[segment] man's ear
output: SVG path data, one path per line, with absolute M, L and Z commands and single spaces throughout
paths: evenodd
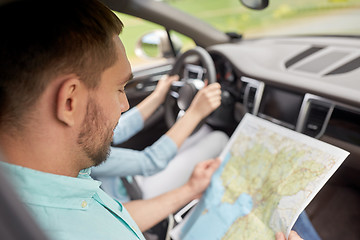
M 59 90 L 57 95 L 56 104 L 57 102 L 56 109 L 56 116 L 58 120 L 69 126 L 74 126 L 76 119 L 76 114 L 78 114 L 79 108 L 79 103 L 81 102 L 82 94 L 82 89 L 83 87 L 79 79 L 71 77 L 64 80 L 59 87 Z

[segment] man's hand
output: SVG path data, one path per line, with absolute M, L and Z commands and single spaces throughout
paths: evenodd
M 197 164 L 195 167 L 189 180 L 186 184 L 191 190 L 191 192 L 195 195 L 194 199 L 196 198 L 200 198 L 202 194 L 206 189 L 210 183 L 212 175 L 220 165 L 221 161 L 218 157 L 217 159 L 213 159 L 204 161 Z
M 289 236 L 288 240 L 303 240 L 295 231 L 291 231 L 289 235 Z M 276 235 L 276 240 L 286 240 L 286 239 L 285 235 L 281 232 L 278 232 Z
M 202 119 L 209 115 L 213 111 L 220 106 L 221 102 L 221 88 L 219 83 L 213 83 L 207 86 L 206 86 L 200 90 L 199 91 L 195 96 L 188 110 L 197 115 Z

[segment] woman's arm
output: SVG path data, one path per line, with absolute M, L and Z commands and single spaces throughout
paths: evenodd
M 191 135 L 194 130 L 201 121 L 217 108 L 221 105 L 221 89 L 220 84 L 214 83 L 205 87 L 198 92 L 194 98 L 190 106 L 186 112 L 171 128 L 166 134 L 168 136 L 174 141 L 179 148 L 183 143 L 189 135 Z
M 178 75 L 170 76 L 166 75 L 161 78 L 157 84 L 156 88 L 150 95 L 137 105 L 137 107 L 142 115 L 142 116 L 145 122 L 154 112 L 165 100 L 167 94 L 172 83 L 173 82 L 178 80 L 179 79 Z
M 163 136 L 150 146 L 141 151 L 129 149 L 112 147 L 108 159 L 102 164 L 96 167 L 92 167 L 91 176 L 95 178 L 104 177 L 119 177 L 139 175 L 147 176 L 152 175 L 164 169 L 172 158 L 173 159 L 177 152 L 177 147 L 173 141 L 168 136 Z
M 159 81 L 157 85 L 155 90 L 146 98 L 136 106 L 131 109 L 122 115 L 119 120 L 118 125 L 114 131 L 113 144 L 117 145 L 127 140 L 143 129 L 144 123 L 164 101 L 172 82 L 177 81 L 178 77 L 177 75 L 168 77 L 170 76 L 164 75 Z

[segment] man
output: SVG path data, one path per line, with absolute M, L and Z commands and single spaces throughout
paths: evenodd
M 2 162 L 2 166 L 7 172 L 22 200 L 29 208 L 33 216 L 50 237 L 54 239 L 144 239 L 138 227 L 123 206 L 112 199 L 99 188 L 100 183 L 90 178 L 88 168 L 104 161 L 107 157 L 114 129 L 122 112 L 129 108 L 124 88 L 131 75 L 131 70 L 122 44 L 118 36 L 122 29 L 122 24 L 112 12 L 96 0 L 86 0 L 32 1 L 15 1 L 0 8 L 0 21 L 2 33 L 0 40 L 0 147 L 8 163 Z M 130 208 L 147 211 L 153 205 L 171 208 L 179 204 L 179 197 L 187 196 L 184 202 L 200 196 L 209 183 L 211 175 L 219 165 L 219 160 L 210 160 L 202 163 L 196 167 L 189 182 L 176 191 L 163 196 L 155 201 L 140 201 L 131 203 Z M 140 222 L 140 227 L 147 223 Z M 139 219 L 140 215 L 132 217 Z

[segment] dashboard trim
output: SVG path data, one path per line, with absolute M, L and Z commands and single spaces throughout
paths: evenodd
M 328 99 L 315 95 L 307 93 L 306 93 L 304 97 L 302 105 L 299 114 L 298 120 L 296 126 L 296 131 L 299 132 L 303 132 L 307 118 L 309 112 L 310 106 L 314 101 L 318 104 L 329 108 L 326 116 L 323 123 L 320 132 L 313 138 L 319 139 L 325 132 L 327 126 L 330 119 L 336 103 Z
M 260 105 L 265 85 L 264 82 L 259 81 L 248 77 L 241 77 L 241 81 L 246 82 L 247 84 L 244 94 L 244 105 L 248 111 L 249 101 L 249 97 L 251 88 L 257 89 L 256 90 L 255 96 L 254 98 L 253 105 L 252 114 L 257 115 Z

